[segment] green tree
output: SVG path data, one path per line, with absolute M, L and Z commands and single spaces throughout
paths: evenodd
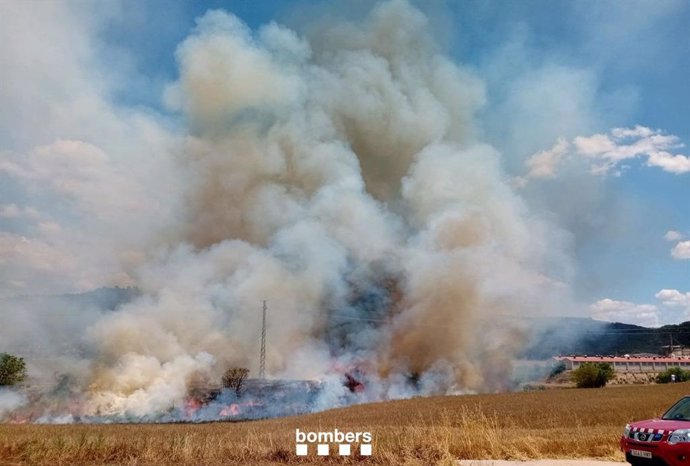
M 222 381 L 224 387 L 226 388 L 235 390 L 237 396 L 241 396 L 241 391 L 245 381 L 249 373 L 249 369 L 243 368 L 232 368 L 227 370 L 223 376 Z
M 597 388 L 605 386 L 607 382 L 613 378 L 614 374 L 614 368 L 609 363 L 584 363 L 572 372 L 572 378 L 578 388 Z
M 26 366 L 23 358 L 5 353 L 0 353 L 0 386 L 14 385 L 23 381 L 26 376 Z
M 676 377 L 676 382 L 684 382 L 690 380 L 690 371 L 683 370 L 679 367 L 672 367 L 663 372 L 659 373 L 656 378 L 656 383 L 667 383 L 671 382 L 672 377 L 670 376 L 675 375 Z

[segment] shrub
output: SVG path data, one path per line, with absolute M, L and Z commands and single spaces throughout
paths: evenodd
M 235 390 L 237 396 L 240 396 L 243 385 L 249 373 L 249 369 L 243 368 L 232 368 L 227 370 L 223 376 L 222 381 L 224 387 L 226 388 Z
M 578 388 L 597 388 L 605 386 L 608 381 L 614 377 L 614 370 L 610 363 L 584 363 L 572 372 L 572 378 Z
M 26 376 L 26 367 L 23 358 L 4 353 L 0 353 L 0 386 L 14 385 L 23 381 Z
M 679 367 L 672 367 L 663 372 L 659 373 L 656 378 L 656 383 L 667 383 L 671 382 L 671 376 L 674 375 L 676 376 L 676 382 L 684 382 L 690 380 L 690 371 L 683 370 Z

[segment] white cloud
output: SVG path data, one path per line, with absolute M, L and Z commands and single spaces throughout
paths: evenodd
M 620 301 L 606 298 L 596 302 L 589 306 L 590 314 L 595 318 L 609 321 L 630 323 L 648 327 L 656 327 L 660 326 L 660 312 L 656 305 L 648 304 L 637 304 L 626 301 Z
M 662 289 L 654 296 L 658 299 L 666 306 L 679 307 L 687 308 L 690 312 L 690 292 L 683 293 L 675 289 Z
M 675 289 L 663 289 L 655 294 L 655 298 L 659 301 L 661 305 L 647 304 L 638 304 L 627 301 L 622 301 L 606 298 L 589 305 L 589 312 L 592 317 L 608 321 L 629 323 L 649 327 L 657 327 L 661 325 L 690 319 L 690 292 L 681 292 Z
M 533 155 L 525 162 L 529 170 L 527 176 L 529 178 L 552 178 L 556 175 L 556 170 L 562 159 L 567 153 L 570 146 L 569 142 L 563 138 L 559 138 L 555 145 L 551 148 L 547 150 L 539 152 Z
M 605 174 L 624 160 L 640 157 L 647 157 L 647 166 L 657 166 L 670 173 L 680 174 L 690 172 L 690 158 L 683 155 L 672 155 L 668 150 L 685 147 L 677 136 L 666 134 L 659 130 L 654 130 L 639 125 L 632 128 L 614 128 L 607 134 L 598 134 L 588 137 L 576 137 L 573 141 L 578 153 L 592 160 L 591 171 L 597 174 Z
M 594 157 L 598 154 L 615 151 L 616 147 L 615 143 L 611 140 L 609 136 L 604 134 L 596 134 L 589 137 L 585 137 L 577 136 L 573 141 L 578 152 L 583 155 L 591 157 Z
M 680 260 L 690 259 L 690 240 L 682 241 L 677 243 L 674 247 L 671 252 L 672 258 Z
M 646 165 L 652 167 L 658 167 L 667 172 L 675 174 L 682 174 L 690 172 L 690 156 L 669 152 L 685 147 L 679 137 L 638 125 L 633 128 L 614 128 L 607 133 L 574 137 L 570 143 L 562 138 L 558 140 L 557 144 L 551 149 L 537 153 L 526 161 L 528 170 L 527 178 L 554 177 L 558 167 L 566 155 L 568 147 L 572 145 L 575 154 L 579 155 L 589 161 L 590 173 L 597 175 L 605 175 L 611 173 L 620 174 L 620 169 L 625 167 L 622 162 L 637 158 L 646 158 Z
M 674 155 L 665 151 L 649 152 L 647 163 L 650 166 L 656 166 L 661 168 L 665 171 L 676 174 L 680 174 L 690 172 L 690 157 L 678 154 Z
M 676 230 L 668 230 L 664 236 L 664 238 L 668 241 L 677 241 L 683 239 L 684 237 L 682 233 Z

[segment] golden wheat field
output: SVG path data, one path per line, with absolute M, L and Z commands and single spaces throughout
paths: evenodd
M 119 464 L 126 465 L 197 464 L 362 464 L 450 465 L 457 459 L 508 459 L 589 457 L 623 460 L 616 444 L 625 422 L 659 415 L 675 400 L 690 391 L 690 383 L 664 385 L 629 386 L 600 389 L 559 389 L 522 393 L 433 397 L 360 405 L 315 414 L 263 421 L 228 423 L 143 425 L 0 425 L 0 464 Z M 373 455 L 369 457 L 297 457 L 294 453 L 296 427 L 303 431 L 370 431 L 373 435 Z

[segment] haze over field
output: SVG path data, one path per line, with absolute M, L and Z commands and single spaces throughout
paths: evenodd
M 368 5 L 358 17 L 309 10 L 290 27 L 271 20 L 250 28 L 243 19 L 223 10 L 202 11 L 174 51 L 175 75 L 166 79 L 139 70 L 135 50 L 108 40 L 109 22 L 128 22 L 126 3 L 112 3 L 98 13 L 73 2 L 4 2 L 0 8 L 0 61 L 6 71 L 0 97 L 0 145 L 0 291 L 3 297 L 0 350 L 24 355 L 40 395 L 30 400 L 14 392 L 0 393 L 0 417 L 30 403 L 45 409 L 47 421 L 71 420 L 61 413 L 146 419 L 163 412 L 183 413 L 189 382 L 218 380 L 227 367 L 258 367 L 261 300 L 269 302 L 267 368 L 273 378 L 323 380 L 316 410 L 356 400 L 342 383 L 344 374 L 354 374 L 366 387 L 356 401 L 509 388 L 512 359 L 529 337 L 527 316 L 585 314 L 654 324 L 690 313 L 690 293 L 667 285 L 654 291 L 659 304 L 640 304 L 596 295 L 581 272 L 601 218 L 616 210 L 603 235 L 624 235 L 626 216 L 604 202 L 608 180 L 648 171 L 669 180 L 669 192 L 687 194 L 690 165 L 681 136 L 622 118 L 602 130 L 598 97 L 625 108 L 626 96 L 598 89 L 587 72 L 548 61 L 535 66 L 508 43 L 484 64 L 465 64 L 446 47 L 447 31 L 435 10 L 396 0 Z M 678 200 L 669 209 L 657 238 L 671 261 L 683 262 L 690 225 Z M 88 291 L 104 286 L 132 287 L 131 296 L 113 312 L 95 301 L 75 306 L 62 298 L 16 298 Z M 516 80 L 492 99 L 496 78 L 512 74 L 501 54 L 515 60 Z M 658 21 L 677 11 L 687 14 L 687 5 L 668 2 Z M 681 271 L 668 281 L 688 285 Z

